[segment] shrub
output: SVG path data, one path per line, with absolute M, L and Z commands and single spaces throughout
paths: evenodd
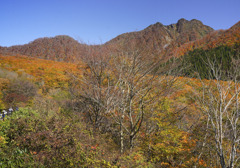
M 24 102 L 26 102 L 32 98 L 37 94 L 37 89 L 34 84 L 29 81 L 20 79 L 15 79 L 17 80 L 12 81 L 6 90 L 5 89 L 4 96 L 4 100 L 7 104 L 11 105 L 15 103 Z

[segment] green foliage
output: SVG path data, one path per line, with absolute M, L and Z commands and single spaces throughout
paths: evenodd
M 90 134 L 91 133 L 83 130 L 83 126 L 79 121 L 79 119 L 66 117 L 61 113 L 56 113 L 55 116 L 48 116 L 40 112 L 32 110 L 31 108 L 20 108 L 19 111 L 12 113 L 14 114 L 3 122 L 0 122 L 1 126 L 0 131 L 1 150 L 0 152 L 2 167 L 37 167 L 33 164 L 43 165 L 49 167 L 111 167 L 110 162 L 105 160 L 100 157 L 102 154 L 98 145 L 90 145 L 93 144 L 98 144 Z
M 68 99 L 69 97 L 70 99 L 70 93 L 68 91 L 59 89 L 57 90 L 56 88 L 55 91 L 54 90 L 52 94 L 51 94 L 53 98 L 54 99 L 59 101 Z
M 39 117 L 41 115 L 36 111 L 35 111 L 32 109 L 28 107 L 24 108 L 20 107 L 18 111 L 13 113 L 11 117 L 12 120 L 19 119 L 27 118 L 28 119 L 34 119 Z
M 25 149 L 23 150 L 19 148 L 18 147 L 14 148 L 7 146 L 9 147 L 5 147 L 3 151 L 1 148 L 0 155 L 0 167 L 4 167 L 3 168 L 7 167 L 11 168 L 20 167 L 42 167 L 41 164 L 35 162 L 33 159 L 32 155 Z
M 0 121 L 0 167 L 34 167 L 38 165 L 40 167 L 38 163 L 34 161 L 33 157 L 29 151 L 25 148 L 19 148 L 19 146 L 13 137 L 14 135 L 10 133 L 12 129 L 16 128 L 14 124 L 12 123 L 11 118 L 7 117 L 6 117 L 5 121 Z M 24 112 L 27 113 L 24 110 L 19 110 Z M 23 116 L 25 115 L 20 115 Z
M 228 76 L 234 73 L 233 68 L 233 59 L 239 59 L 239 46 L 237 45 L 233 47 L 223 46 L 219 46 L 219 47 L 207 50 L 200 49 L 196 49 L 192 51 L 191 51 L 183 57 L 182 65 L 180 67 L 184 69 L 183 71 L 183 75 L 185 76 L 192 77 L 198 77 L 198 76 L 203 79 L 214 79 L 213 71 L 209 65 L 209 61 L 210 62 L 215 64 L 214 69 L 215 67 L 215 71 L 220 70 L 222 74 L 222 80 L 226 80 Z

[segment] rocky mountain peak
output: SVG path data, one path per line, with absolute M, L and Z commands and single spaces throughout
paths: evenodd
M 189 22 L 189 21 L 183 18 L 182 18 L 178 20 L 177 25 L 185 24 L 185 23 Z

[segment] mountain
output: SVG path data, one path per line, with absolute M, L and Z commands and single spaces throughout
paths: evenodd
M 165 26 L 162 24 L 158 22 L 154 24 L 149 26 L 145 29 L 141 31 L 122 34 L 113 39 L 106 43 L 109 45 L 121 45 L 130 46 L 134 45 L 135 48 L 140 48 L 144 47 L 149 52 L 147 53 L 151 53 L 156 56 L 162 55 L 168 51 L 169 50 L 175 47 L 201 38 L 207 34 L 214 31 L 211 27 L 205 25 L 200 21 L 194 19 L 190 21 L 184 19 L 180 19 L 176 24 L 173 24 Z
M 193 41 L 200 38 L 209 33 L 213 31 L 215 31 L 210 27 L 205 25 L 200 21 L 194 19 L 190 21 L 184 19 L 180 19 L 176 24 L 173 24 L 166 26 L 158 22 L 154 24 L 149 26 L 145 29 L 141 31 L 137 32 L 127 33 L 120 35 L 117 37 L 109 41 L 108 43 L 115 43 L 121 41 L 132 40 L 136 40 L 140 42 L 140 41 L 148 43 L 153 43 L 164 44 L 164 45 L 168 44 L 173 41 L 177 42 L 181 44 L 189 41 Z
M 86 45 L 82 44 L 70 37 L 69 36 L 61 35 L 62 36 L 58 36 L 51 38 L 40 38 L 33 41 L 28 44 L 9 47 L 2 47 L 0 48 L 0 52 L 3 54 L 18 54 L 30 56 L 38 58 L 52 60 L 59 61 L 63 61 L 67 62 L 75 60 L 77 56 L 85 55 L 84 54 L 85 51 L 86 53 Z
M 210 27 L 195 19 L 189 21 L 185 19 L 180 19 L 176 24 L 164 25 L 158 22 L 140 31 L 125 33 L 116 37 L 102 45 L 92 45 L 80 44 L 79 42 L 68 36 L 58 36 L 51 38 L 39 38 L 28 44 L 9 47 L 0 47 L 0 54 L 13 55 L 19 54 L 39 58 L 59 61 L 72 62 L 89 56 L 89 54 L 94 55 L 103 54 L 108 54 L 117 50 L 144 50 L 144 52 L 149 58 L 153 58 L 155 59 L 163 56 L 168 59 L 174 56 L 178 57 L 196 48 L 207 48 L 227 44 L 239 42 L 240 21 L 228 30 L 219 30 L 215 31 Z
M 176 47 L 169 53 L 169 57 L 171 54 L 171 56 L 178 57 L 183 55 L 190 51 L 191 51 L 195 49 L 205 49 L 203 50 L 215 48 L 222 45 L 227 46 L 232 46 L 238 44 L 239 46 L 240 42 L 240 21 L 234 25 L 230 28 L 226 30 L 220 30 L 214 31 L 204 36 L 204 37 L 188 43 L 185 43 L 178 47 Z

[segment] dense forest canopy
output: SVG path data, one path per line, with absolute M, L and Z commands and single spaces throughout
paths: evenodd
M 217 70 L 224 75 L 222 75 L 222 80 L 224 80 L 228 79 L 229 75 L 233 74 L 234 72 L 235 64 L 232 63 L 236 61 L 239 59 L 240 45 L 236 45 L 232 47 L 225 46 L 221 46 L 211 49 L 208 50 L 198 49 L 191 51 L 182 58 L 182 64 L 180 67 L 184 69 L 183 74 L 184 76 L 193 77 L 197 78 L 199 74 L 200 78 L 211 79 L 214 77 L 214 72 L 208 64 L 208 62 L 213 62 L 217 65 L 215 68 L 216 72 Z M 200 72 L 197 75 L 196 72 Z

